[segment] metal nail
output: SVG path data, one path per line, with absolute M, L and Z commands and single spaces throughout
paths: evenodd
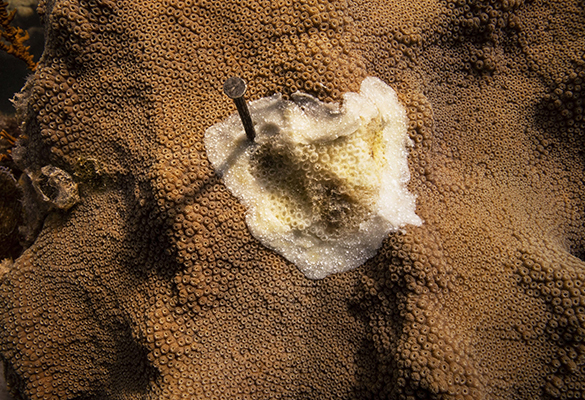
M 244 95 L 247 88 L 245 81 L 239 77 L 229 77 L 225 82 L 223 88 L 226 95 L 234 100 L 248 139 L 253 142 L 255 138 L 255 131 L 248 107 L 244 98 Z

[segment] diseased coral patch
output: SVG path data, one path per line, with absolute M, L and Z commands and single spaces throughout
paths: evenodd
M 408 145 L 406 114 L 393 89 L 377 78 L 367 78 L 362 83 L 360 93 L 345 93 L 343 106 L 323 103 L 310 95 L 299 93 L 291 95 L 292 101 L 284 100 L 278 95 L 251 102 L 251 112 L 258 134 L 254 143 L 247 140 L 239 119 L 234 115 L 207 130 L 205 143 L 210 161 L 222 176 L 226 185 L 248 208 L 246 220 L 251 233 L 263 243 L 297 265 L 308 278 L 318 279 L 354 268 L 373 256 L 387 234 L 408 224 L 419 225 L 423 223 L 415 212 L 415 197 L 405 188 L 410 176 L 407 163 Z

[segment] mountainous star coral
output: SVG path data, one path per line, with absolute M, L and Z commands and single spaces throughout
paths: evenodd
M 37 181 L 19 179 L 27 211 L 21 229 L 30 233 L 32 243 L 19 258 L 0 263 L 0 359 L 4 363 L 8 388 L 15 397 L 31 399 L 173 399 L 177 398 L 332 399 L 524 399 L 585 397 L 584 139 L 585 15 L 581 1 L 340 1 L 73 0 L 39 2 L 47 36 L 44 56 L 17 100 L 26 138 L 18 141 L 10 154 L 20 169 Z M 343 93 L 358 92 L 363 79 L 374 76 L 392 88 L 405 111 L 410 181 L 405 186 L 416 199 L 416 213 L 424 223 L 386 234 L 376 254 L 357 268 L 312 281 L 297 266 L 253 237 L 246 224 L 246 207 L 223 183 L 204 144 L 205 130 L 236 113 L 232 101 L 222 93 L 223 81 L 237 75 L 249 83 L 249 103 L 280 93 L 282 101 L 292 101 L 299 90 L 326 104 L 341 103 Z M 58 204 L 58 188 L 75 188 L 73 200 Z

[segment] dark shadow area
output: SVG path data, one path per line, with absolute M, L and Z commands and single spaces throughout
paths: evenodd
M 567 181 L 572 187 L 582 187 L 585 182 L 583 175 L 585 171 L 585 113 L 583 107 L 585 103 L 585 92 L 582 88 L 585 77 L 585 66 L 583 62 L 576 62 L 569 67 L 569 72 L 563 78 L 553 82 L 548 76 L 543 78 L 549 87 L 548 92 L 537 106 L 535 112 L 536 127 L 539 131 L 536 144 L 536 157 L 543 158 L 553 156 L 560 164 Z M 574 210 L 574 218 L 568 225 L 563 235 L 564 246 L 569 253 L 585 262 L 585 227 L 581 222 L 585 215 L 585 204 L 583 198 L 575 198 L 570 200 L 571 205 Z

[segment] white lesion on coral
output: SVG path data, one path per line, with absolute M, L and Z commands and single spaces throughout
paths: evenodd
M 252 234 L 265 245 L 297 265 L 308 278 L 318 279 L 357 267 L 374 255 L 388 233 L 403 228 L 406 224 L 419 225 L 423 222 L 415 213 L 415 198 L 406 188 L 410 176 L 407 163 L 408 147 L 411 143 L 408 137 L 406 113 L 393 89 L 377 78 L 365 78 L 358 93 L 345 93 L 342 105 L 323 103 L 308 94 L 297 93 L 291 96 L 292 101 L 283 100 L 279 94 L 250 103 L 250 109 L 257 133 L 255 143 L 250 143 L 236 114 L 209 128 L 204 136 L 208 157 L 226 185 L 247 208 L 246 222 Z

